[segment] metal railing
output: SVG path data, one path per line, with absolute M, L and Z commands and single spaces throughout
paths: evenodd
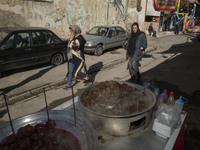
M 125 20 L 125 8 L 121 1 L 122 0 L 114 0 L 115 4 L 119 10 L 122 16 L 123 20 Z M 119 1 L 120 5 L 118 3 Z

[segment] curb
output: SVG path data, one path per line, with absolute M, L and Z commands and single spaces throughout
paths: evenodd
M 10 105 L 20 101 L 34 96 L 39 94 L 43 92 L 43 89 L 44 87 L 47 92 L 49 90 L 55 88 L 62 85 L 66 84 L 68 82 L 65 80 L 61 80 L 63 81 L 57 81 L 59 82 L 47 84 L 36 88 L 32 89 L 19 93 L 12 95 L 5 96 L 7 97 L 7 101 L 8 105 Z M 5 106 L 4 99 L 3 95 L 1 98 L 0 96 L 0 108 L 6 107 Z

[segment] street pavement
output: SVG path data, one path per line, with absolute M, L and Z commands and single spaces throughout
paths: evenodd
M 148 37 L 149 48 L 143 58 L 140 69 L 142 76 L 141 81 L 137 83 L 143 85 L 147 82 L 151 83 L 150 89 L 153 90 L 156 88 L 165 89 L 169 91 L 167 92 L 174 91 L 176 100 L 181 95 L 188 100 L 184 107 L 187 112 L 191 111 L 190 103 L 192 104 L 194 93 L 200 91 L 200 58 L 199 60 L 200 52 L 200 43 L 192 35 L 184 35 L 170 35 L 157 38 Z M 102 56 L 98 57 L 91 55 L 86 55 L 87 66 L 91 71 L 91 76 L 94 82 L 99 82 L 109 80 L 130 81 L 130 76 L 128 70 L 126 69 L 127 65 L 127 61 L 125 59 L 125 51 L 121 48 L 117 48 L 119 49 L 106 51 Z M 31 89 L 30 85 L 34 85 L 37 79 L 37 86 L 42 86 L 47 83 L 46 81 L 55 81 L 53 83 L 64 80 L 67 70 L 66 63 L 62 65 L 54 68 L 50 66 L 46 66 L 41 69 L 37 68 L 32 71 L 18 72 L 13 75 L 8 75 L 0 80 L 0 86 L 5 85 L 7 83 L 9 87 L 16 86 L 19 90 L 23 84 L 23 89 L 20 91 Z M 44 94 L 40 92 L 38 94 L 26 99 L 15 103 L 9 106 L 10 113 L 13 119 L 24 115 L 45 109 Z M 71 90 L 63 90 L 64 85 L 50 87 L 46 92 L 49 109 L 51 109 L 71 99 Z M 194 123 L 190 120 L 196 120 L 196 115 L 189 115 L 190 119 L 186 119 L 187 131 L 186 138 L 192 139 L 191 135 L 195 133 L 197 140 L 200 139 L 199 132 L 200 134 L 200 128 L 195 126 L 200 125 L 199 121 Z M 8 116 L 5 108 L 0 108 L 0 123 L 4 123 L 8 121 Z M 83 82 L 79 82 L 74 87 L 75 96 L 78 96 L 85 87 Z M 187 141 L 185 147 L 193 149 L 198 144 L 194 138 L 192 147 Z M 13 95 L 17 89 L 11 88 L 12 90 L 7 93 Z M 200 106 L 193 105 L 193 112 L 196 108 L 200 108 Z M 12 78 L 8 77 L 12 76 Z

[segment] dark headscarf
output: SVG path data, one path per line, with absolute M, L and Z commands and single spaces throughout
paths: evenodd
M 129 40 L 128 47 L 128 49 L 127 49 L 130 56 L 133 56 L 134 52 L 136 48 L 136 42 L 139 36 L 142 32 L 140 31 L 139 26 L 137 22 L 136 22 L 132 24 L 131 29 L 131 36 Z M 135 34 L 133 31 L 133 26 L 137 26 L 137 31 Z

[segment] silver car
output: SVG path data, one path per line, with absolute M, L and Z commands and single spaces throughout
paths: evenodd
M 97 56 L 98 56 L 102 55 L 103 51 L 110 48 L 121 46 L 125 48 L 128 38 L 130 34 L 126 30 L 121 27 L 117 26 L 109 26 L 111 27 L 105 26 L 95 26 L 83 35 L 87 42 L 84 47 L 84 52 L 87 53 L 92 53 Z

